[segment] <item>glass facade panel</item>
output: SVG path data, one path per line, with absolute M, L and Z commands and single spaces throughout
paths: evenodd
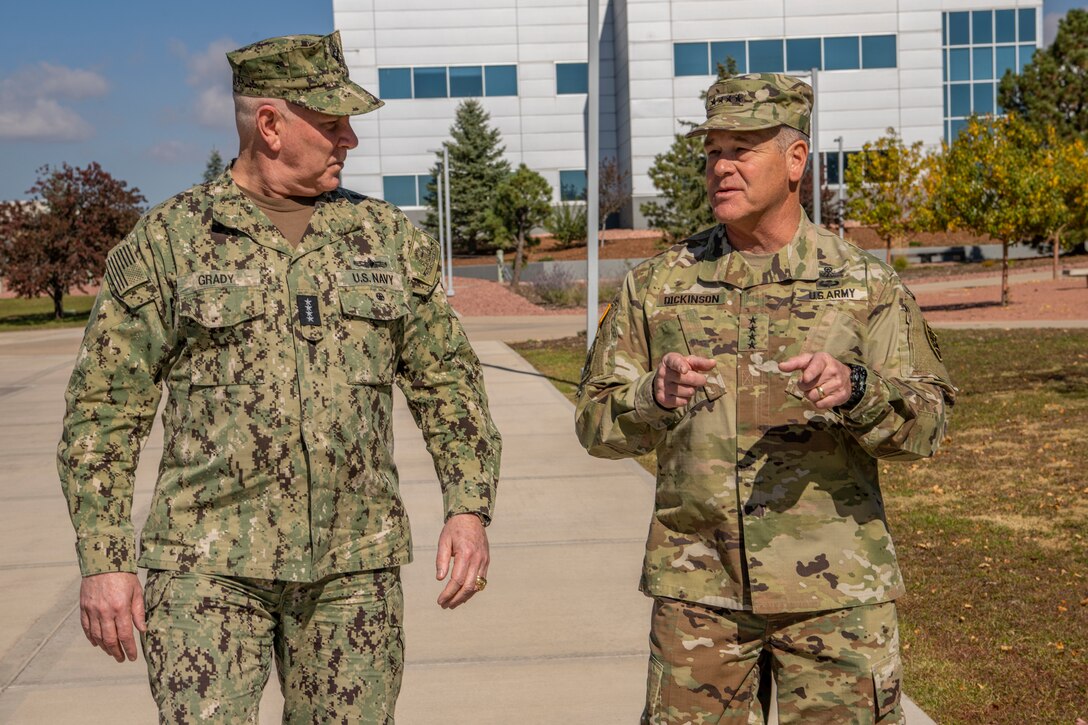
M 860 40 L 856 35 L 847 37 L 825 38 L 823 42 L 824 46 L 824 70 L 852 70 L 860 68 Z
M 954 82 L 957 81 L 968 81 L 971 79 L 970 66 L 970 50 L 955 48 L 949 51 L 949 80 Z
M 417 206 L 416 187 L 416 178 L 413 174 L 405 176 L 383 176 L 383 192 L 385 200 L 397 206 Z
M 948 45 L 968 45 L 970 42 L 970 20 L 968 12 L 954 12 L 948 14 Z
M 960 132 L 966 127 L 966 120 L 952 120 L 950 123 L 950 140 L 953 141 L 958 137 Z
M 883 68 L 896 68 L 896 35 L 877 35 L 875 36 L 862 36 L 862 67 L 866 69 Z
M 487 96 L 518 96 L 517 75 L 516 65 L 498 65 L 496 66 L 486 66 L 484 70 L 485 76 L 485 92 Z
M 718 64 L 727 65 L 727 58 L 733 58 L 736 64 L 737 73 L 747 73 L 746 50 L 746 43 L 743 41 L 726 41 L 724 42 L 714 42 L 710 44 L 711 60 L 712 66 L 710 72 L 716 73 Z
M 974 11 L 972 14 L 972 44 L 993 43 L 993 11 Z
M 471 66 L 469 67 L 449 67 L 450 97 L 483 97 L 483 72 L 481 66 Z
M 1036 11 L 1033 9 L 1018 9 L 1019 31 L 1018 36 L 1020 42 L 1030 42 L 1034 43 L 1036 40 Z
M 679 76 L 707 75 L 710 73 L 708 59 L 708 43 L 674 43 L 674 75 Z
M 985 47 L 977 47 L 972 49 L 972 60 L 973 64 L 972 73 L 973 80 L 993 79 L 993 49 L 990 45 Z
M 749 62 L 750 72 L 758 73 L 771 72 L 784 72 L 783 44 L 782 40 L 760 40 L 749 42 Z
M 588 89 L 588 65 L 584 63 L 556 63 L 556 85 L 558 94 L 571 94 L 586 93 Z
M 998 46 L 995 51 L 996 53 L 996 68 L 995 77 L 1001 79 L 1008 70 L 1017 73 L 1019 69 L 1016 59 L 1017 54 L 1015 46 Z
M 821 57 L 821 43 L 819 38 L 798 38 L 786 40 L 786 46 L 787 70 L 794 71 L 802 71 L 814 68 L 822 68 Z
M 971 112 L 971 86 L 968 84 L 952 84 L 950 87 L 950 116 L 956 117 L 958 116 L 962 117 L 969 116 Z
M 995 38 L 998 43 L 1016 42 L 1016 10 L 1008 9 L 1010 10 L 999 10 L 995 11 Z
M 1035 45 L 1021 45 L 1019 48 L 1019 70 L 1022 71 L 1025 66 L 1029 64 L 1036 49 Z
M 447 67 L 418 67 L 413 69 L 414 93 L 414 98 L 439 98 L 447 96 Z
M 411 68 L 380 68 L 379 73 L 379 94 L 382 99 L 404 99 L 412 97 L 411 86 Z
M 977 83 L 973 84 L 974 94 L 973 111 L 978 114 L 982 115 L 994 113 L 995 96 L 994 84 L 989 82 Z
M 417 182 L 418 202 L 419 205 L 426 205 L 433 197 L 433 193 L 427 190 L 428 185 L 435 184 L 435 177 L 428 175 L 420 175 L 415 177 Z
M 562 201 L 584 200 L 586 197 L 586 170 L 562 170 L 560 173 L 560 197 Z

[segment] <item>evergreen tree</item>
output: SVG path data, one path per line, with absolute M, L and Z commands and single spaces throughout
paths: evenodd
M 515 172 L 507 176 L 496 189 L 494 206 L 491 210 L 496 239 L 500 241 L 511 240 L 515 246 L 515 258 L 513 268 L 512 285 L 518 287 L 527 244 L 531 243 L 529 235 L 532 229 L 543 224 L 551 213 L 552 188 L 542 176 L 522 163 Z
M 503 158 L 505 148 L 501 143 L 501 135 L 498 130 L 489 126 L 490 116 L 476 99 L 469 99 L 458 105 L 454 123 L 450 129 L 451 139 L 442 143 L 448 151 L 449 165 L 452 245 L 455 250 L 475 254 L 480 244 L 491 242 L 494 228 L 489 215 L 497 188 L 510 173 L 510 163 Z M 428 230 L 436 231 L 438 227 L 436 184 L 428 184 L 427 204 L 428 210 L 423 224 Z M 437 177 L 441 170 L 441 154 L 438 155 L 431 175 Z
M 1008 71 L 999 84 L 999 104 L 1008 112 L 1014 112 L 1043 135 L 1052 126 L 1062 138 L 1078 137 L 1088 142 L 1088 10 L 1073 9 L 1060 21 L 1056 38 L 1050 47 L 1036 51 L 1032 60 L 1018 76 Z
M 226 167 L 224 161 L 217 149 L 213 148 L 209 156 L 204 173 L 202 178 L 204 182 L 208 182 L 212 181 L 222 174 Z

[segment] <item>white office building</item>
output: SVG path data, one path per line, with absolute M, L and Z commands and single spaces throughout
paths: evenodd
M 806 77 L 817 67 L 817 145 L 824 154 L 829 183 L 838 181 L 837 139 L 849 153 L 894 127 L 908 143 L 921 139 L 928 147 L 954 137 L 970 113 L 1002 113 L 996 99 L 996 83 L 1006 70 L 1019 71 L 1042 41 L 1042 0 L 600 0 L 601 157 L 614 157 L 631 178 L 634 203 L 621 215 L 624 225 L 640 225 L 639 203 L 657 196 L 648 172 L 655 156 L 667 149 L 685 122 L 704 118 L 700 94 L 713 81 L 718 63 L 732 57 L 741 72 L 787 72 Z M 587 0 L 334 0 L 334 25 L 341 33 L 352 78 L 385 99 L 385 108 L 356 120 L 361 145 L 350 154 L 344 180 L 347 187 L 419 211 L 437 148 L 447 137 L 457 106 L 464 98 L 478 98 L 502 134 L 510 164 L 524 163 L 549 180 L 559 201 L 584 193 L 586 161 Z

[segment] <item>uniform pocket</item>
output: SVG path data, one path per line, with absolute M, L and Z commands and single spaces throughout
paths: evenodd
M 872 669 L 872 675 L 876 715 L 878 720 L 892 712 L 900 702 L 902 673 L 900 655 L 895 653 L 875 664 Z
M 150 616 L 163 600 L 171 582 L 174 578 L 177 572 L 168 570 L 150 570 L 147 576 L 144 591 L 145 616 Z
M 264 367 L 257 364 L 263 346 L 257 344 L 263 333 L 262 325 L 265 314 L 265 290 L 260 285 L 211 287 L 180 291 L 177 314 L 181 317 L 190 359 L 192 385 L 261 384 L 264 380 Z
M 717 360 L 717 365 L 706 374 L 707 382 L 701 391 L 697 391 L 693 403 L 702 399 L 713 401 L 722 396 L 727 390 L 723 371 L 732 371 L 736 364 L 736 340 L 726 340 L 723 333 L 732 332 L 732 327 L 723 328 L 721 324 L 715 324 L 702 318 L 697 312 L 689 310 L 680 315 L 679 319 L 687 349 L 686 354 Z
M 395 334 L 401 321 L 409 312 L 408 294 L 403 290 L 385 286 L 354 285 L 339 287 L 340 306 L 344 325 L 344 334 L 341 338 L 341 347 L 344 366 L 350 384 L 361 385 L 387 385 L 392 383 L 396 356 Z
M 645 715 L 644 722 L 652 725 L 660 722 L 665 710 L 662 702 L 666 667 L 656 656 L 651 653 L 649 659 L 649 665 L 647 678 Z

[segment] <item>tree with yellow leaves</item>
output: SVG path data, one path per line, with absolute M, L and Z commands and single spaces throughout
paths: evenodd
M 1088 145 L 1081 137 L 1062 138 L 1054 127 L 1048 127 L 1044 134 L 1043 143 L 1038 147 L 1031 172 L 1042 176 L 1042 198 L 1037 201 L 1044 206 L 1041 214 L 1043 226 L 1039 233 L 1049 243 L 1053 258 L 1053 278 L 1058 279 L 1060 272 L 1059 255 L 1063 249 L 1072 246 L 1065 234 L 1071 230 L 1079 230 L 1088 227 Z

